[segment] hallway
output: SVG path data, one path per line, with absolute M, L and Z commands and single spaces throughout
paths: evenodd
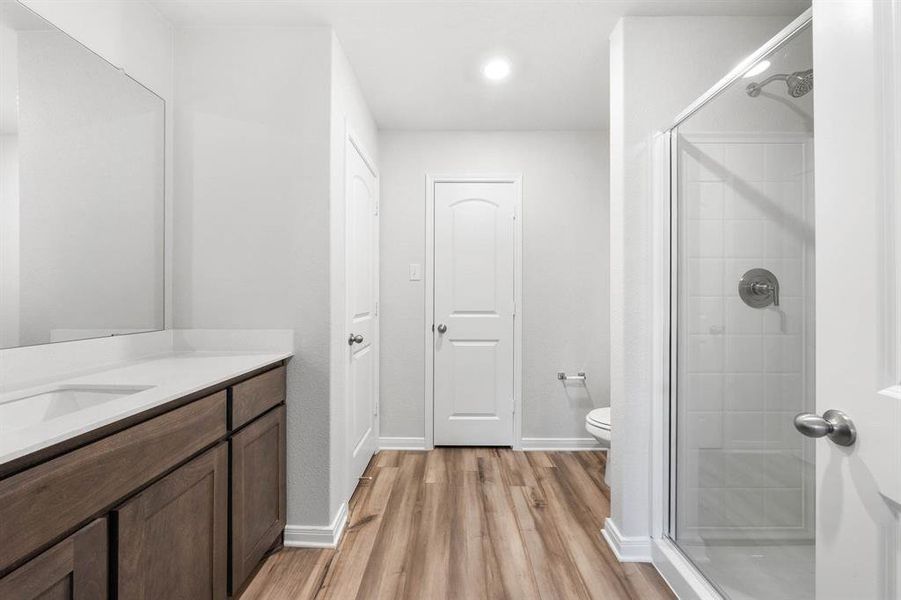
M 365 474 L 372 480 L 363 480 L 352 499 L 349 520 L 338 550 L 285 549 L 267 559 L 241 598 L 246 599 L 345 599 L 408 598 L 412 599 L 555 598 L 655 599 L 673 597 L 651 565 L 618 562 L 599 533 L 609 510 L 609 491 L 602 478 L 606 455 L 598 452 L 517 452 L 507 449 L 481 448 L 439 448 L 429 452 L 383 451 L 374 457 Z

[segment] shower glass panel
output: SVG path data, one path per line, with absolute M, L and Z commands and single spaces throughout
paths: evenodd
M 814 598 L 814 443 L 794 430 L 793 417 L 800 412 L 814 410 L 814 245 L 812 40 L 809 23 L 673 130 L 674 219 L 676 285 L 674 289 L 675 375 L 672 414 L 673 429 L 670 537 L 702 573 L 727 599 L 799 599 Z

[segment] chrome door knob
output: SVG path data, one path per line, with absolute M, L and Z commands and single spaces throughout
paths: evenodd
M 348 342 L 349 346 L 355 344 L 353 343 L 360 344 L 364 341 L 364 339 L 362 335 L 355 335 L 352 333 L 349 335 Z
M 439 324 L 437 328 L 437 329 L 440 334 L 444 334 L 447 330 L 447 326 L 444 324 Z
M 828 436 L 831 441 L 840 446 L 852 446 L 856 440 L 856 429 L 853 422 L 843 412 L 836 410 L 827 410 L 821 417 L 813 413 L 800 413 L 794 419 L 794 426 L 799 432 L 808 437 L 817 438 Z

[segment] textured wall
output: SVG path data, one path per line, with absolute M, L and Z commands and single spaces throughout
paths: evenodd
M 523 173 L 523 436 L 535 438 L 585 438 L 584 417 L 595 406 L 608 406 L 608 227 L 606 132 L 382 132 L 381 292 L 382 296 L 381 425 L 383 437 L 424 437 L 424 281 L 409 281 L 409 263 L 425 263 L 425 175 Z M 588 372 L 588 387 L 562 386 L 554 377 L 557 370 Z

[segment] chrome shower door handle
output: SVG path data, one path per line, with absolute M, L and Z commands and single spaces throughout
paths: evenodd
M 801 413 L 795 416 L 794 423 L 795 429 L 807 437 L 818 438 L 828 436 L 831 441 L 840 446 L 852 446 L 856 440 L 856 429 L 853 422 L 843 412 L 836 410 L 827 410 L 822 417 L 813 413 Z

